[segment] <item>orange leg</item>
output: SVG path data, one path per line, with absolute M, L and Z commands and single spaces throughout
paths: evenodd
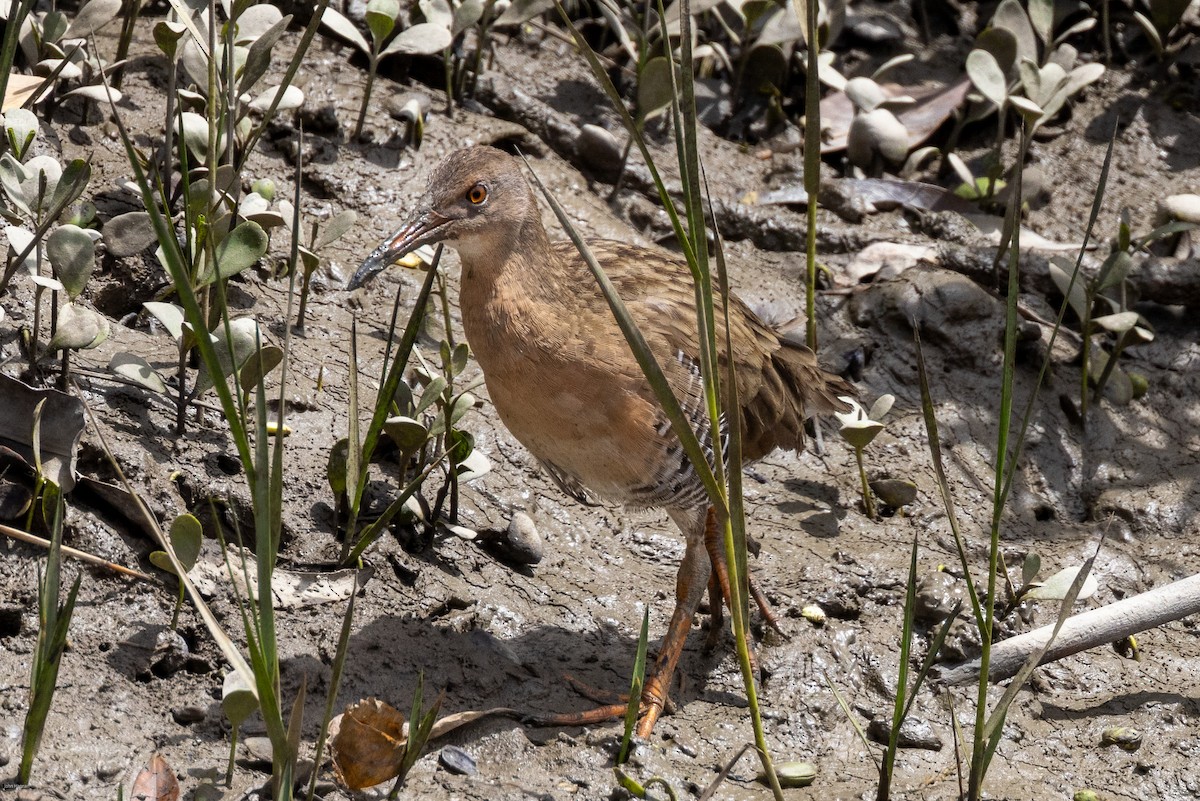
M 705 530 L 705 546 L 710 558 L 714 576 L 725 604 L 731 607 L 730 601 L 731 593 L 725 550 L 716 525 L 715 511 L 710 508 Z M 749 591 L 768 625 L 778 633 L 783 634 L 778 618 L 773 612 L 767 599 L 752 577 L 748 577 Z M 714 622 L 720 621 L 720 617 L 716 616 Z
M 704 647 L 706 652 L 713 652 L 720 643 L 724 628 L 724 608 L 725 602 L 721 585 L 715 569 L 709 579 L 708 589 L 709 595 L 709 628 Z
M 709 556 L 706 552 L 704 531 L 706 518 L 699 510 L 672 511 L 671 516 L 686 536 L 686 550 L 677 575 L 676 590 L 676 605 L 666 634 L 661 643 L 653 671 L 645 682 L 641 698 L 640 717 L 636 732 L 639 737 L 648 737 L 666 704 L 670 685 L 691 628 L 693 618 L 709 582 L 711 572 Z M 547 716 L 535 716 L 528 719 L 538 725 L 557 726 L 585 725 L 621 717 L 626 713 L 626 703 L 606 705 L 582 712 Z M 710 509 L 708 518 L 713 520 Z

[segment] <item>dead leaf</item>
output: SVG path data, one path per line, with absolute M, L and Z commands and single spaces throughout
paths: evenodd
M 356 588 L 360 589 L 372 578 L 374 569 L 368 565 L 360 570 L 351 568 L 329 571 L 300 571 L 277 567 L 272 574 L 272 606 L 276 609 L 297 608 L 347 600 Z M 189 577 L 200 592 L 207 597 L 218 595 L 229 584 L 230 573 L 222 556 L 210 554 L 202 557 L 188 573 Z M 254 554 L 247 549 L 230 548 L 227 553 L 232 565 L 237 594 L 258 599 L 257 572 Z M 241 569 L 243 558 L 246 562 L 245 570 Z
M 357 790 L 376 785 L 393 778 L 398 775 L 405 748 L 406 738 L 403 715 L 393 707 L 375 698 L 368 698 L 350 706 L 331 723 L 329 740 L 331 755 L 338 778 L 348 789 Z
M 970 87 L 970 81 L 965 77 L 955 83 L 944 86 L 938 85 L 923 88 L 907 87 L 896 84 L 880 85 L 888 99 L 907 96 L 912 97 L 915 103 L 894 112 L 908 132 L 910 150 L 928 139 L 954 112 L 963 102 Z M 822 154 L 834 153 L 846 149 L 850 125 L 854 115 L 854 106 L 844 92 L 836 92 L 823 99 L 820 104 L 820 119 L 823 137 Z
M 345 713 L 334 718 L 329 728 L 329 740 L 332 759 L 339 779 L 350 789 L 363 789 L 389 780 L 398 775 L 407 741 L 407 732 L 403 714 L 388 704 L 375 698 L 367 698 L 347 707 Z M 491 716 L 520 717 L 512 708 L 492 708 L 487 710 L 471 710 L 444 716 L 434 723 L 429 736 L 430 740 L 440 737 L 457 728 Z
M 30 76 L 10 73 L 4 96 L 1 110 L 5 112 L 23 106 L 43 82 L 44 78 L 37 76 Z
M 430 733 L 430 740 L 438 738 L 457 728 L 487 717 L 496 716 L 521 717 L 515 709 L 501 707 L 482 710 L 465 711 L 444 716 L 434 723 Z
M 32 447 L 32 432 L 34 411 L 39 401 L 46 400 L 42 413 L 40 445 L 42 469 L 47 477 L 55 482 L 67 494 L 76 486 L 75 467 L 79 442 L 84 429 L 84 411 L 82 402 L 77 398 L 53 389 L 35 389 L 11 377 L 0 375 L 0 443 L 0 447 L 11 449 L 32 468 L 35 462 Z
M 133 782 L 129 797 L 133 801 L 177 801 L 180 797 L 180 788 L 173 771 L 160 755 L 154 753 L 149 762 L 148 767 L 141 770 Z
M 858 285 L 882 270 L 887 269 L 890 277 L 896 275 L 935 257 L 937 248 L 933 246 L 881 241 L 872 243 L 855 255 L 843 270 L 838 271 L 839 280 L 850 285 Z

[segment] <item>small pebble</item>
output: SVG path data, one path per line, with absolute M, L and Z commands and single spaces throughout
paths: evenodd
M 439 754 L 438 761 L 446 770 L 453 774 L 471 776 L 478 772 L 476 760 L 462 748 L 451 745 L 442 748 Z
M 1166 197 L 1159 204 L 1159 208 L 1161 217 L 1187 222 L 1200 224 L 1200 195 L 1194 194 L 1179 194 Z
M 516 512 L 511 519 L 507 532 L 507 537 L 504 544 L 507 556 L 515 562 L 527 565 L 536 565 L 542 560 L 544 553 L 543 542 L 532 519 L 525 512 Z
M 939 622 L 944 620 L 962 598 L 965 588 L 964 584 L 955 577 L 943 571 L 931 571 L 921 576 L 918 580 L 916 591 L 915 617 L 920 621 Z
M 150 668 L 153 674 L 160 678 L 167 678 L 179 671 L 185 666 L 190 655 L 187 643 L 178 632 L 164 630 L 158 634 L 150 662 Z
M 915 718 L 909 717 L 902 722 L 899 733 L 898 744 L 899 748 L 912 748 L 939 751 L 944 747 L 941 739 L 934 731 L 929 723 Z M 876 742 L 887 743 L 891 732 L 890 718 L 877 717 L 868 724 L 867 733 Z
M 269 738 L 264 736 L 244 737 L 243 744 L 250 757 L 260 763 L 271 764 L 272 760 L 273 749 Z
M 202 708 L 197 706 L 189 705 L 187 706 L 177 707 L 172 710 L 172 716 L 175 721 L 182 725 L 187 725 L 200 722 L 204 720 L 206 716 L 206 711 Z
M 1141 747 L 1143 736 L 1139 730 L 1127 727 L 1116 726 L 1103 729 L 1101 740 L 1101 746 L 1110 746 L 1114 745 L 1126 751 L 1132 752 L 1137 750 Z
M 917 496 L 917 486 L 911 482 L 906 480 L 887 478 L 870 482 L 871 489 L 882 502 L 893 509 L 898 509 L 914 502 Z
M 576 144 L 576 151 L 585 165 L 600 172 L 609 172 L 619 169 L 622 159 L 622 146 L 613 134 L 603 127 L 591 124 L 581 126 Z

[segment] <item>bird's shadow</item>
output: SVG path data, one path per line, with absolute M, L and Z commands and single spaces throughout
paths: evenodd
M 506 728 L 527 715 L 549 715 L 587 711 L 602 702 L 586 697 L 575 685 L 591 688 L 617 702 L 628 691 L 638 640 L 607 625 L 581 632 L 552 625 L 538 626 L 515 637 L 503 639 L 473 625 L 477 610 L 442 606 L 426 617 L 380 617 L 350 636 L 337 711 L 358 700 L 375 696 L 407 714 L 419 682 L 427 705 L 443 692 L 441 714 L 503 707 L 515 710 L 517 714 L 470 726 L 451 736 L 451 742 L 470 742 L 487 733 Z M 745 701 L 725 693 L 705 690 L 710 669 L 727 654 L 720 648 L 710 655 L 703 651 L 703 635 L 696 629 L 689 638 L 673 684 L 671 700 L 682 706 L 700 699 L 742 706 Z M 284 698 L 293 698 L 303 680 L 309 693 L 304 719 L 315 735 L 323 712 L 330 674 L 329 662 L 308 654 L 286 660 L 280 667 Z M 650 667 L 659 640 L 650 641 Z M 574 727 L 538 727 L 556 731 Z
M 819 481 L 800 479 L 788 479 L 783 482 L 783 486 L 789 493 L 788 499 L 776 502 L 775 507 L 781 512 L 789 516 L 789 521 L 811 536 L 823 539 L 834 537 L 838 534 L 840 520 L 848 514 L 845 506 L 839 499 L 839 494 L 836 487 Z

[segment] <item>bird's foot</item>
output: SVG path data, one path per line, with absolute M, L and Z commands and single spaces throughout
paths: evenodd
M 522 720 L 529 725 L 553 727 L 586 726 L 624 717 L 628 709 L 628 697 L 591 687 L 568 675 L 566 679 L 574 688 L 586 697 L 602 704 L 595 708 L 578 712 L 544 715 L 528 715 Z M 641 696 L 636 733 L 640 737 L 645 738 L 649 736 L 655 724 L 664 710 L 674 711 L 662 685 L 657 676 L 651 676 L 647 680 Z M 605 703 L 615 698 L 624 700 Z

